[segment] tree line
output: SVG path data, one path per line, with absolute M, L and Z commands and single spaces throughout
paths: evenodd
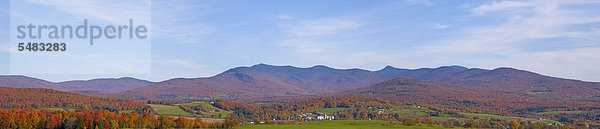
M 51 108 L 84 109 L 96 109 L 119 110 L 137 110 L 141 109 L 148 108 L 148 104 L 141 102 L 135 102 L 127 99 L 123 99 L 100 97 L 87 96 L 61 91 L 54 90 L 50 89 L 36 88 L 20 88 L 4 87 L 0 87 L 0 109 L 7 109 L 16 108 L 23 109 L 32 108 L 36 109 L 45 108 Z
M 117 113 L 104 110 L 87 110 L 65 111 L 60 111 L 43 109 L 39 110 L 33 109 L 15 109 L 0 109 L 0 128 L 25 129 L 103 129 L 126 128 L 145 128 L 154 129 L 177 128 L 228 128 L 239 125 L 239 123 L 235 116 L 227 118 L 224 122 L 212 123 L 204 123 L 201 118 L 189 119 L 181 117 L 175 118 L 162 115 L 158 116 L 149 114 L 127 113 Z

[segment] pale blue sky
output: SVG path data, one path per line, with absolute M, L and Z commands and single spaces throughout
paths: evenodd
M 177 77 L 205 77 L 212 76 L 233 67 L 254 65 L 260 63 L 306 67 L 317 65 L 325 65 L 335 68 L 360 68 L 370 70 L 377 70 L 389 65 L 400 68 L 438 67 L 445 65 L 457 65 L 480 68 L 513 67 L 552 76 L 591 81 L 600 81 L 600 10 L 600 1 L 471 1 L 467 2 L 454 0 L 440 1 L 413 0 L 373 1 L 321 0 L 309 1 L 305 0 L 293 1 L 242 1 L 220 0 L 198 1 L 164 1 L 152 0 L 152 31 L 151 70 L 150 74 L 133 75 L 123 74 L 58 75 L 54 74 L 26 75 L 54 81 L 128 76 L 155 81 L 160 81 Z M 10 13 L 8 1 L 1 1 L 0 6 L 0 47 L 0 74 L 9 74 L 9 21 Z M 25 0 L 34 4 L 42 2 L 66 2 L 63 0 Z M 49 8 L 61 8 L 56 4 L 43 4 Z M 110 6 L 119 2 L 102 2 Z M 126 11 L 118 15 L 128 15 Z

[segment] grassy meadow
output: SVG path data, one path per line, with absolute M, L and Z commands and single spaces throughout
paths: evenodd
M 149 104 L 149 106 L 151 106 L 158 115 L 167 115 L 184 116 L 193 116 L 193 114 L 185 111 L 183 110 L 177 106 L 162 105 L 156 104 Z
M 439 129 L 444 127 L 438 126 L 431 127 L 423 126 L 390 126 L 389 121 L 373 120 L 332 120 L 328 121 L 315 121 L 305 122 L 300 125 L 249 125 L 236 127 L 235 129 L 385 129 L 390 128 L 399 129 Z M 461 129 L 456 127 L 452 129 Z

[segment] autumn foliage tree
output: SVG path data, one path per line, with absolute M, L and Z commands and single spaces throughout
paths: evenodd
M 238 125 L 236 118 L 228 118 L 226 122 L 216 123 L 205 123 L 200 119 L 193 119 L 193 120 L 181 117 L 177 118 L 173 118 L 165 116 L 160 116 L 156 117 L 149 114 L 145 114 L 141 115 L 136 113 L 117 113 L 104 110 L 100 110 L 92 111 L 88 110 L 66 111 L 58 111 L 42 109 L 43 110 L 29 109 L 18 109 L 0 109 L 0 128 L 26 129 L 43 128 L 60 128 L 71 129 L 78 128 L 101 129 L 124 128 L 149 128 L 153 129 L 172 128 L 229 128 Z
M 34 108 L 36 109 L 53 107 L 54 108 L 83 109 L 92 110 L 90 109 L 107 110 L 115 111 L 118 110 L 135 110 L 144 109 L 149 109 L 146 103 L 139 102 L 135 102 L 127 99 L 123 99 L 100 97 L 86 96 L 73 93 L 66 92 L 49 89 L 37 88 L 20 88 L 4 87 L 0 87 L 0 107 L 1 109 L 20 108 L 18 109 Z M 144 113 L 141 111 L 137 113 Z

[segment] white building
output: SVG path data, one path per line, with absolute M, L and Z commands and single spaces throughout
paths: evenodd
M 378 109 L 378 114 L 384 114 L 385 113 L 385 109 Z
M 319 115 L 318 117 L 317 115 L 317 120 L 333 120 L 336 118 L 333 116 L 323 115 Z

